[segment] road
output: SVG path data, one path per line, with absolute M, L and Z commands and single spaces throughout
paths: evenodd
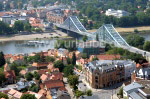
M 74 70 L 74 73 L 78 75 L 79 75 L 79 82 L 80 82 L 78 86 L 78 89 L 82 91 L 85 91 L 90 89 L 91 90 L 92 90 L 93 95 L 95 95 L 99 97 L 99 99 L 111 99 L 113 95 L 113 99 L 119 99 L 116 97 L 115 96 L 119 90 L 120 89 L 119 86 L 123 85 L 120 83 L 121 84 L 117 84 L 111 87 L 103 89 L 94 89 L 89 86 L 85 81 L 84 78 L 84 74 L 77 72 L 79 71 Z
M 15 84 L 10 84 L 12 85 L 8 85 L 3 88 L 0 87 L 0 91 L 12 89 L 16 89 L 17 87 L 17 85 Z
M 65 88 L 67 89 L 69 94 L 70 94 L 71 98 L 72 99 L 74 99 L 74 95 L 71 88 L 70 87 L 67 81 L 67 78 L 64 77 L 63 80 L 65 84 Z

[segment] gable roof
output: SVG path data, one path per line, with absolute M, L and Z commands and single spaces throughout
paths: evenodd
M 56 88 L 64 87 L 64 85 L 62 81 L 58 80 L 50 80 L 45 82 L 45 87 L 47 87 L 47 89 Z

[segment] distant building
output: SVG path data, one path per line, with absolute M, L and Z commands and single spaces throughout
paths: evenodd
M 107 11 L 106 9 L 106 14 L 105 12 L 106 16 L 114 16 L 118 18 L 120 18 L 124 16 L 129 16 L 129 13 L 127 11 L 121 10 L 108 9 Z
M 113 85 L 114 84 L 122 81 L 127 78 L 129 78 L 129 77 L 134 70 L 135 66 L 133 62 L 132 61 L 120 60 L 101 60 L 97 61 L 89 62 L 89 63 L 84 65 L 83 68 L 84 73 L 85 77 L 85 79 L 89 84 L 91 87 L 96 88 L 102 88 Z M 133 67 L 132 65 L 133 63 Z
M 5 15 L 3 16 L 2 16 L 0 20 L 4 22 L 4 23 L 11 24 L 11 20 L 17 19 L 16 18 L 16 16 L 12 15 Z
M 56 23 L 61 24 L 62 24 L 67 17 L 63 14 L 61 13 L 63 12 L 58 11 L 60 12 L 48 11 L 50 12 L 46 12 L 48 13 L 46 14 L 48 22 Z

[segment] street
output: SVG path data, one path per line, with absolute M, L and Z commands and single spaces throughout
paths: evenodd
M 16 89 L 17 88 L 16 84 L 10 84 L 12 85 L 7 85 L 3 88 L 0 87 L 0 91 L 12 89 Z

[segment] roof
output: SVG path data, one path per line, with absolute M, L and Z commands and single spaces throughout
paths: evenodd
M 5 76 L 5 78 L 10 78 L 13 77 L 11 78 L 16 79 L 16 76 L 14 70 L 12 70 L 4 72 Z
M 43 67 L 48 66 L 48 63 L 41 63 L 35 62 L 31 65 L 34 67 Z
M 44 83 L 47 88 L 47 89 L 56 88 L 64 87 L 64 85 L 62 81 L 58 80 L 51 80 L 47 81 Z
M 107 54 L 103 55 L 95 55 L 97 56 L 92 55 L 89 57 L 94 57 L 92 58 L 96 57 L 100 60 L 109 60 L 120 59 L 122 57 L 119 55 L 110 55 Z
M 43 75 L 39 78 L 43 81 L 45 81 L 48 77 L 49 76 L 45 74 L 41 74 Z
M 90 63 L 83 65 L 88 69 L 90 69 L 88 70 L 92 72 L 98 68 L 100 72 L 102 72 L 106 70 L 107 73 L 107 71 L 111 71 L 115 69 L 117 69 L 115 68 L 119 66 L 120 67 L 126 67 L 124 68 L 131 66 L 135 66 L 133 65 L 134 63 L 135 62 L 128 60 L 94 60 L 96 61 L 88 62 Z
M 52 75 L 50 77 L 51 80 L 63 80 L 63 76 L 62 73 L 58 72 L 59 73 L 52 73 Z
M 13 96 L 16 98 L 20 99 L 23 94 L 23 93 L 17 91 Z
M 40 74 L 39 75 L 45 74 L 47 74 L 45 73 L 50 71 L 47 69 L 45 70 L 40 70 L 36 71 Z
M 128 95 L 133 99 L 144 99 L 142 97 L 135 92 L 132 92 Z
M 132 83 L 124 87 L 123 90 L 129 93 L 129 94 L 135 90 L 136 89 L 144 87 L 143 86 L 135 82 Z
M 17 92 L 16 90 L 12 89 L 8 92 L 8 94 L 13 95 Z
M 148 80 L 139 80 L 141 81 L 136 82 L 140 84 L 145 88 L 140 89 L 138 89 L 148 95 L 150 95 L 150 81 Z
M 46 90 L 42 89 L 40 90 L 39 90 L 38 94 L 43 94 L 41 95 L 46 94 Z
M 21 69 L 20 74 L 25 75 L 27 73 L 26 70 L 22 70 Z

